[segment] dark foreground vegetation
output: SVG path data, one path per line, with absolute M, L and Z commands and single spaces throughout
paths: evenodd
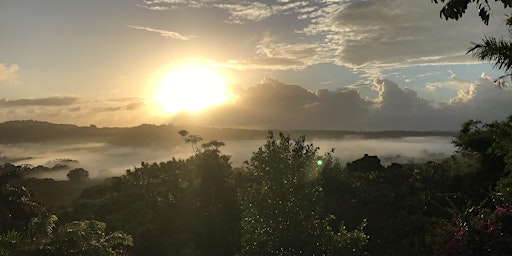
M 83 169 L 73 169 L 68 175 L 69 181 L 42 180 L 24 177 L 27 168 L 6 164 L 1 166 L 0 187 L 0 255 L 258 255 L 508 255 L 512 249 L 512 116 L 504 121 L 483 124 L 477 121 L 467 121 L 453 140 L 460 152 L 444 160 L 435 162 L 382 165 L 378 157 L 367 155 L 343 166 L 329 154 L 319 155 L 318 148 L 305 142 L 304 136 L 294 140 L 286 135 L 269 133 L 267 140 L 242 167 L 232 168 L 229 157 L 221 153 L 222 141 L 203 142 L 199 136 L 180 130 L 179 135 L 194 149 L 195 154 L 187 159 L 173 159 L 159 163 L 144 163 L 121 176 L 94 183 Z

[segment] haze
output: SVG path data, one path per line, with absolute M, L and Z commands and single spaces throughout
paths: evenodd
M 131 169 L 135 166 L 140 166 L 141 162 L 157 162 L 166 161 L 174 157 L 178 159 L 186 159 L 194 153 L 189 145 L 184 144 L 172 147 L 127 147 L 111 145 L 103 143 L 69 144 L 48 143 L 42 144 L 26 143 L 2 145 L 2 153 L 9 159 L 20 159 L 12 164 L 30 164 L 34 166 L 41 165 L 51 167 L 60 159 L 75 160 L 79 163 L 73 164 L 70 168 L 82 167 L 89 171 L 92 178 L 102 178 L 124 174 L 126 170 Z M 450 155 L 455 151 L 451 141 L 452 137 L 405 137 L 407 138 L 379 139 L 349 138 L 341 140 L 315 140 L 310 142 L 321 148 L 320 152 L 328 152 L 331 148 L 335 149 L 334 156 L 344 163 L 360 158 L 365 154 L 376 155 L 381 159 L 383 164 L 417 162 L 441 159 Z M 232 156 L 231 161 L 234 167 L 241 166 L 244 160 L 248 160 L 253 152 L 266 142 L 262 140 L 236 140 L 226 141 L 226 146 L 221 149 L 223 153 Z M 41 174 L 38 178 L 52 178 L 61 180 L 66 179 L 67 170 Z

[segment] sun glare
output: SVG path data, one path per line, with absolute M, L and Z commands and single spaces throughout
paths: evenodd
M 164 77 L 159 84 L 156 93 L 156 99 L 159 105 L 160 110 L 166 113 L 177 113 L 182 111 L 191 112 L 198 112 L 210 107 L 221 104 L 230 98 L 230 94 L 225 79 L 219 73 L 205 66 L 185 66 L 173 70 Z

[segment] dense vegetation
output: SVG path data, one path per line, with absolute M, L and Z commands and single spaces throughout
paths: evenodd
M 320 155 L 317 148 L 300 137 L 294 140 L 286 135 L 269 133 L 267 140 L 242 167 L 232 168 L 229 156 L 222 154 L 220 140 L 203 143 L 200 137 L 181 130 L 178 134 L 194 148 L 195 154 L 186 159 L 173 159 L 159 163 L 144 163 L 121 176 L 94 183 L 88 177 L 87 170 L 75 169 L 68 173 L 69 181 L 41 180 L 23 177 L 27 167 L 4 164 L 0 171 L 0 255 L 370 255 L 505 255 L 512 250 L 512 116 L 505 120 L 486 124 L 471 120 L 465 123 L 453 140 L 460 152 L 444 160 L 435 162 L 382 165 L 378 157 L 367 155 L 343 166 L 329 154 Z M 44 190 L 67 194 L 74 190 L 79 196 L 71 202 L 68 197 L 49 196 Z M 40 201 L 34 194 L 45 199 Z

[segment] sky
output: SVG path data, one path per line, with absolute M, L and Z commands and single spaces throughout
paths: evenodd
M 470 5 L 467 12 L 459 21 L 445 20 L 438 15 L 441 7 L 426 0 L 321 0 L 303 1 L 281 0 L 250 1 L 216 0 L 97 0 L 79 1 L 45 0 L 2 0 L 0 7 L 0 121 L 28 119 L 70 124 L 126 127 L 145 123 L 164 124 L 191 124 L 226 127 L 270 129 L 427 130 L 457 130 L 468 118 L 488 121 L 505 119 L 512 111 L 512 91 L 510 87 L 500 90 L 492 86 L 492 81 L 504 73 L 492 68 L 491 64 L 478 61 L 466 52 L 473 42 L 479 42 L 483 36 L 508 36 L 504 20 L 507 11 L 499 5 L 492 5 L 491 23 L 487 26 L 479 19 L 475 5 Z M 155 107 L 155 92 L 163 76 L 174 69 L 189 64 L 198 64 L 210 67 L 226 79 L 233 94 L 232 100 L 197 113 L 163 113 Z

